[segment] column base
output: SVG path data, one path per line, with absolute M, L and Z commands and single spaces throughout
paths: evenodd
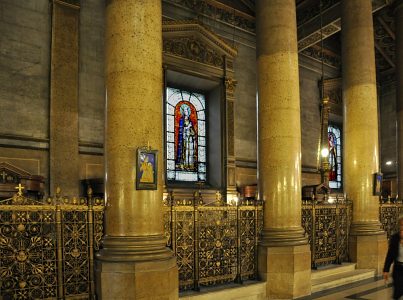
M 349 254 L 351 261 L 356 263 L 358 269 L 375 269 L 377 275 L 381 275 L 382 273 L 384 262 L 386 256 L 388 245 L 387 240 L 386 233 L 381 234 L 371 235 L 349 235 Z
M 279 229 L 273 228 L 267 229 L 263 229 L 262 234 L 261 246 L 272 247 L 293 246 L 302 245 L 306 245 L 308 242 L 308 240 L 304 230 L 300 227 L 293 228 L 283 228 Z
M 267 299 L 293 299 L 310 295 L 311 293 L 311 253 L 309 245 L 274 247 L 269 247 L 262 245 L 259 246 L 258 260 L 259 262 L 258 269 L 261 279 L 266 282 L 267 294 Z
M 118 262 L 122 262 L 126 261 L 130 262 L 164 260 L 171 259 L 173 255 L 172 251 L 166 247 L 166 240 L 162 235 L 148 236 L 110 236 L 106 235 L 103 238 L 101 243 L 102 247 L 96 255 L 96 259 L 101 261 Z
M 159 299 L 174 300 L 178 299 L 178 269 L 176 264 L 176 260 L 173 256 L 170 260 L 138 262 L 116 262 L 96 261 L 96 281 L 97 285 L 96 289 L 97 295 L 97 299 L 103 300 L 116 299 Z

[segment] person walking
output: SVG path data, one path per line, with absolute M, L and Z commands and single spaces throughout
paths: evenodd
M 393 281 L 393 299 L 398 299 L 403 296 L 403 215 L 401 215 L 398 220 L 399 229 L 398 232 L 391 236 L 390 239 L 389 246 L 383 269 L 383 276 L 386 282 L 388 281 L 390 268 L 392 263 L 394 264 L 393 269 L 392 275 Z

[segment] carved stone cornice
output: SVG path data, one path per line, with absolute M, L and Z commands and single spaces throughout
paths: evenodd
M 204 43 L 193 38 L 185 37 L 180 38 L 164 40 L 163 43 L 163 52 L 168 53 L 188 59 L 210 65 L 221 68 L 223 68 L 224 60 L 222 56 L 216 51 L 209 49 L 208 45 Z
M 216 51 L 220 52 L 224 55 L 233 58 L 237 55 L 237 50 L 229 45 L 222 39 L 204 25 L 202 25 L 199 21 L 195 20 L 177 20 L 173 21 L 163 21 L 163 37 L 164 41 L 173 38 L 181 37 L 186 36 L 189 38 L 193 37 L 196 40 L 201 40 L 201 43 L 208 44 L 212 47 L 217 48 Z
M 341 67 L 341 60 L 340 56 L 330 52 L 325 49 L 324 48 L 323 55 L 322 57 L 322 51 L 320 46 L 315 45 L 305 49 L 301 52 L 300 53 L 311 58 L 316 60 L 320 62 L 322 62 L 328 66 L 338 69 Z
M 238 28 L 242 29 L 248 32 L 255 33 L 255 20 L 254 16 L 252 16 L 236 9 L 214 0 L 163 0 L 163 2 L 169 3 L 178 6 L 191 10 L 195 12 L 199 15 L 204 16 L 213 20 L 217 20 L 230 26 L 234 26 Z

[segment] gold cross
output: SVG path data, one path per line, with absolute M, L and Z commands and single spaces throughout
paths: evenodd
M 5 181 L 5 179 L 7 174 L 4 170 L 1 174 L 3 178 L 4 183 Z
M 14 188 L 18 190 L 18 195 L 21 196 L 22 196 L 22 191 L 24 188 L 21 184 L 20 182 L 19 185 L 16 187 Z

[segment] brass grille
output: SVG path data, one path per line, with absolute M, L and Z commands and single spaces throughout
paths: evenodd
M 99 199 L 74 199 L 63 198 L 58 195 L 54 198 L 48 199 L 48 203 L 44 204 L 24 197 L 20 191 L 17 195 L 0 203 L 0 295 L 5 299 L 63 299 L 67 298 L 86 299 L 95 296 L 93 267 L 94 249 L 98 249 L 103 230 L 103 201 Z
M 351 212 L 352 206 L 351 202 L 346 201 L 343 197 L 332 197 L 332 203 L 316 203 L 316 201 L 304 201 L 302 207 L 302 226 L 306 231 L 311 250 L 311 262 L 313 268 L 333 263 L 340 263 L 348 259 L 348 239 L 349 227 L 351 223 Z
M 396 203 L 391 203 L 389 198 L 388 202 L 384 203 L 383 202 L 380 204 L 379 211 L 380 220 L 382 225 L 382 228 L 386 231 L 388 239 L 394 233 L 398 231 L 398 223 L 397 221 L 400 215 L 402 215 L 403 211 L 403 203 L 400 202 Z
M 221 204 L 203 205 L 200 194 L 198 197 L 190 200 L 175 201 L 170 195 L 165 204 L 165 234 L 167 238 L 167 243 L 173 250 L 177 258 L 177 263 L 179 271 L 179 287 L 182 291 L 190 289 L 198 290 L 201 286 L 208 286 L 231 282 L 257 278 L 257 250 L 258 234 L 262 227 L 262 203 L 246 202 L 236 206 Z

